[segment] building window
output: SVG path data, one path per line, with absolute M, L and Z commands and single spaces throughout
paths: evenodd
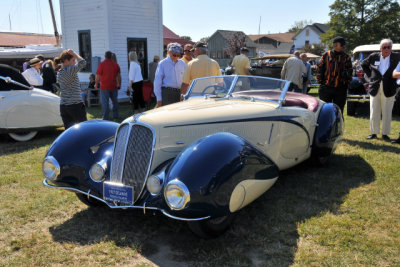
M 309 29 L 306 29 L 306 34 L 305 32 L 306 36 L 309 36 L 310 32 Z
M 306 47 L 307 46 L 310 44 L 309 40 L 306 40 L 305 43 Z
M 92 58 L 91 49 L 91 43 L 90 30 L 81 30 L 83 31 L 78 31 L 79 55 L 80 55 L 87 61 L 86 66 L 81 70 L 84 72 L 92 72 L 92 67 L 91 56 Z

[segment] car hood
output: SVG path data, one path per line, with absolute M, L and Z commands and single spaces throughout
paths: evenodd
M 151 110 L 141 115 L 138 119 L 138 121 L 148 124 L 155 128 L 162 127 L 199 124 L 211 122 L 223 121 L 240 120 L 240 119 L 257 117 L 261 114 L 268 116 L 269 111 L 272 112 L 276 111 L 278 104 L 270 102 L 258 101 L 251 102 L 250 100 L 232 99 L 214 99 L 194 98 L 186 101 Z

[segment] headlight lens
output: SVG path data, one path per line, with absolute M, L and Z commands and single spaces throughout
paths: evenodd
M 147 189 L 152 195 L 156 195 L 161 191 L 162 187 L 162 181 L 158 176 L 154 175 L 153 175 L 149 177 L 146 184 L 147 188 Z
M 52 156 L 47 156 L 43 161 L 42 166 L 42 170 L 44 175 L 47 180 L 54 180 L 60 173 L 60 168 L 59 164 L 56 159 Z
M 97 182 L 99 182 L 103 180 L 104 178 L 107 166 L 106 162 L 104 161 L 103 161 L 93 164 L 89 171 L 89 174 L 92 179 Z
M 183 209 L 190 200 L 190 195 L 189 191 L 185 185 L 185 184 L 180 181 L 176 179 L 170 181 L 165 188 L 164 195 L 164 196 L 169 207 L 174 210 L 179 210 Z

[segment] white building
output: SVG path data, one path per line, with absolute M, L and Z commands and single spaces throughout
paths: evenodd
M 120 93 L 120 97 L 126 96 L 125 92 L 128 85 L 128 55 L 129 51 L 136 51 L 141 64 L 143 77 L 147 80 L 148 72 L 148 63 L 152 61 L 154 55 L 162 56 L 163 48 L 162 0 L 60 0 L 60 7 L 63 42 L 64 49 L 73 49 L 88 61 L 86 69 L 79 74 L 80 81 L 88 81 L 90 73 L 95 73 L 99 62 L 104 60 L 104 55 L 106 51 L 111 51 L 116 54 L 118 63 L 121 69 L 122 83 Z
M 320 44 L 321 42 L 321 34 L 325 33 L 329 28 L 326 24 L 315 23 L 311 25 L 308 25 L 305 27 L 293 37 L 295 48 L 295 49 L 299 50 L 300 49 L 304 46 L 308 44 L 311 45 L 316 44 Z

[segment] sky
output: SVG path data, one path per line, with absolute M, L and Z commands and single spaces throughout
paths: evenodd
M 217 30 L 233 30 L 242 31 L 247 34 L 258 34 L 260 29 L 260 34 L 277 33 L 283 33 L 293 26 L 295 22 L 304 20 L 326 24 L 329 20 L 329 7 L 335 0 L 306 0 L 302 1 L 294 0 L 205 0 L 197 1 L 169 0 L 163 0 L 163 24 L 180 36 L 190 36 L 194 42 L 204 37 L 209 37 Z M 48 0 L 1 0 L 0 19 L 0 31 L 7 31 L 41 33 L 54 33 Z M 52 0 L 56 18 L 58 32 L 61 33 L 59 0 Z

